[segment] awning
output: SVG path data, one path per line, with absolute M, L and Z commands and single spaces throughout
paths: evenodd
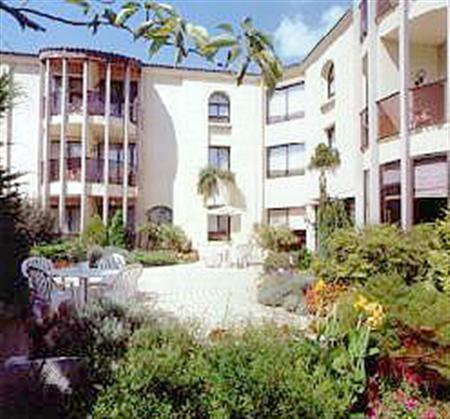
M 245 212 L 240 209 L 235 207 L 225 205 L 207 209 L 209 215 L 226 216 L 234 216 L 241 215 Z

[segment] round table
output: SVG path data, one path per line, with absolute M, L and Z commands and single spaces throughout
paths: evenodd
M 120 272 L 120 269 L 106 269 L 90 268 L 84 264 L 74 266 L 65 268 L 54 269 L 52 274 L 56 277 L 61 277 L 64 283 L 65 278 L 78 278 L 80 286 L 83 288 L 83 298 L 85 304 L 88 300 L 88 287 L 89 283 L 96 285 L 109 285 L 111 282 L 113 277 Z M 111 279 L 109 282 L 107 278 Z

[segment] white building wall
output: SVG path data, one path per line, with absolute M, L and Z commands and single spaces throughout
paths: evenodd
M 141 159 L 140 166 L 140 190 L 138 202 L 138 220 L 143 221 L 146 210 L 157 205 L 165 205 L 173 209 L 174 223 L 182 227 L 193 241 L 194 245 L 200 247 L 207 243 L 207 212 L 202 198 L 197 192 L 197 183 L 200 170 L 208 164 L 208 144 L 231 147 L 231 170 L 236 174 L 236 183 L 241 195 L 240 201 L 235 204 L 245 211 L 241 217 L 233 217 L 232 228 L 232 240 L 243 241 L 252 233 L 254 223 L 261 221 L 262 205 L 262 182 L 260 174 L 262 170 L 262 129 L 261 89 L 257 83 L 247 83 L 238 87 L 230 76 L 218 76 L 214 77 L 175 71 L 162 73 L 149 68 L 144 73 L 144 134 L 140 148 Z M 231 119 L 229 127 L 224 128 L 213 127 L 208 124 L 208 98 L 215 90 L 227 93 L 230 99 L 230 111 Z

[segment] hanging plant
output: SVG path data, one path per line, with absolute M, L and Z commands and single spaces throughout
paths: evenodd
M 218 192 L 219 187 L 219 183 L 222 182 L 230 186 L 235 186 L 235 177 L 234 173 L 228 170 L 223 170 L 215 168 L 211 166 L 208 166 L 200 171 L 199 177 L 197 185 L 197 190 L 198 194 L 202 195 L 205 204 L 209 198 Z

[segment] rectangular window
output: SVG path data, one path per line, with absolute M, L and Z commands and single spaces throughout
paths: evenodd
M 272 226 L 287 226 L 294 230 L 301 229 L 304 223 L 304 219 L 306 212 L 305 207 L 288 207 L 284 208 L 276 208 L 268 209 L 268 224 Z
M 287 208 L 276 208 L 268 209 L 268 224 L 275 227 L 286 226 L 295 234 L 297 241 L 292 249 L 285 249 L 288 250 L 293 250 L 302 247 L 306 244 L 306 240 L 305 219 L 306 211 L 304 207 L 291 207 Z
M 394 162 L 380 165 L 380 194 L 381 216 L 381 223 L 400 223 L 401 215 L 401 209 L 400 205 L 401 203 L 400 196 L 401 192 L 400 171 L 400 161 L 396 161 Z
M 226 241 L 230 240 L 231 220 L 229 216 L 215 215 L 208 215 L 208 241 Z
M 303 117 L 304 115 L 304 82 L 300 82 L 295 84 L 278 88 L 273 92 L 272 96 L 268 98 L 267 115 L 267 122 L 271 123 Z
M 215 147 L 209 147 L 209 165 L 214 168 L 227 171 L 230 170 L 230 147 L 219 147 L 213 146 Z
M 268 167 L 267 174 L 269 178 L 285 176 L 299 175 L 303 175 L 305 170 L 304 171 L 305 164 L 304 159 L 305 149 L 305 145 L 301 143 L 295 143 L 270 147 L 268 147 L 267 152 Z

